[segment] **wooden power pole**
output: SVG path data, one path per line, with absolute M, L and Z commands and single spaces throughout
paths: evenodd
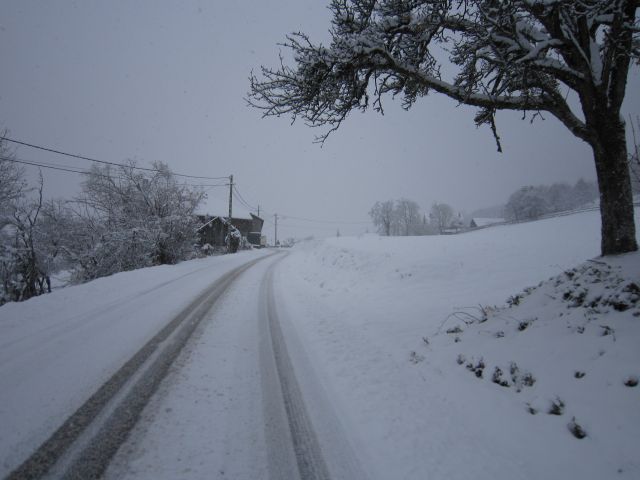
M 230 228 L 232 215 L 232 205 L 233 183 L 233 175 L 229 175 L 229 188 L 230 186 L 229 194 L 228 217 L 227 222 L 223 226 L 223 243 L 226 243 L 229 234 L 231 230 Z
M 275 219 L 275 233 L 274 246 L 277 246 L 278 244 L 277 234 L 278 222 L 278 215 L 277 213 L 274 215 Z
M 229 179 L 230 181 L 230 185 L 229 183 L 230 188 L 229 195 L 229 211 L 228 213 L 229 221 L 231 221 L 232 215 L 232 203 L 233 185 L 233 175 L 230 175 Z

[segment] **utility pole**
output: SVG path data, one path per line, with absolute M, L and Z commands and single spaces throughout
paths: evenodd
M 260 205 L 258 205 L 257 208 L 257 216 L 260 217 Z
M 232 204 L 233 182 L 233 175 L 229 175 L 229 188 L 230 186 L 229 195 L 228 218 L 227 222 L 223 225 L 223 241 L 226 242 L 230 232 L 230 228 L 232 215 Z
M 230 175 L 229 179 L 230 181 L 230 185 L 229 183 L 230 188 L 229 195 L 229 221 L 231 221 L 232 215 L 232 203 L 233 183 L 233 175 Z
M 277 234 L 278 220 L 278 213 L 274 214 L 275 220 L 275 235 L 274 246 L 277 246 L 278 244 Z

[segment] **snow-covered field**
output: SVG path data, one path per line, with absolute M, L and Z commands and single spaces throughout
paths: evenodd
M 144 416 L 152 423 L 132 435 L 131 443 L 148 431 L 151 442 L 126 447 L 111 471 L 112 477 L 144 478 L 144 472 L 170 475 L 157 458 L 171 463 L 171 473 L 191 471 L 191 478 L 220 460 L 229 470 L 250 479 L 265 461 L 265 451 L 256 451 L 255 470 L 231 463 L 230 456 L 251 453 L 262 434 L 253 431 L 262 415 L 240 411 L 245 404 L 260 409 L 257 399 L 234 400 L 233 391 L 251 391 L 263 396 L 263 386 L 247 384 L 260 381 L 259 354 L 247 350 L 259 342 L 259 333 L 247 331 L 260 323 L 259 287 L 268 265 L 275 264 L 274 301 L 296 374 L 325 458 L 352 457 L 371 479 L 565 479 L 640 478 L 640 457 L 637 446 L 640 423 L 640 355 L 640 254 L 630 254 L 603 261 L 598 256 L 600 222 L 596 211 L 450 236 L 337 238 L 299 244 L 281 261 L 251 269 L 214 310 L 218 322 L 195 339 Z M 0 477 L 4 476 L 37 446 L 138 348 L 212 282 L 230 270 L 269 251 L 256 251 L 122 273 L 0 308 Z M 177 465 L 167 453 L 176 454 L 194 465 Z M 231 416 L 216 429 L 214 418 Z M 186 443 L 176 450 L 173 439 Z M 217 444 L 225 451 L 210 453 Z
M 600 221 L 596 211 L 581 214 L 451 236 L 394 238 L 339 238 L 298 245 L 277 271 L 279 298 L 309 357 L 352 442 L 374 478 L 495 479 L 640 478 L 640 459 L 637 443 L 640 426 L 640 387 L 631 386 L 640 374 L 640 291 L 640 255 L 624 255 L 605 264 L 590 262 L 576 272 L 562 273 L 598 255 Z M 515 298 L 526 286 L 534 286 L 552 277 L 556 279 Z M 548 414 L 556 402 L 561 415 Z M 504 304 L 512 296 L 513 308 Z

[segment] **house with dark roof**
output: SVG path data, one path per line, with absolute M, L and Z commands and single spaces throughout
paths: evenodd
M 225 240 L 228 233 L 232 226 L 239 231 L 242 237 L 242 243 L 257 246 L 261 246 L 262 227 L 264 223 L 263 219 L 251 213 L 234 216 L 230 219 L 225 216 L 202 214 L 196 216 L 201 225 L 198 230 L 201 245 L 209 244 L 214 247 L 223 247 L 226 245 Z

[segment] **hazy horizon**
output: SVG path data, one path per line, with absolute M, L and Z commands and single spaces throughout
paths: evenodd
M 352 114 L 322 147 L 312 142 L 318 131 L 286 118 L 261 119 L 261 112 L 246 105 L 250 71 L 278 63 L 278 45 L 288 32 L 302 30 L 314 40 L 326 41 L 330 18 L 325 2 L 284 0 L 264 4 L 242 1 L 220 4 L 194 0 L 177 4 L 165 2 L 32 2 L 5 0 L 0 29 L 0 49 L 4 62 L 0 86 L 0 127 L 10 129 L 11 138 L 117 163 L 132 157 L 144 166 L 160 160 L 179 173 L 216 177 L 233 175 L 242 196 L 271 222 L 273 213 L 281 214 L 279 237 L 324 236 L 358 234 L 372 228 L 367 214 L 374 202 L 405 197 L 416 201 L 427 214 L 432 202 L 444 202 L 463 212 L 505 203 L 510 193 L 522 186 L 596 179 L 591 150 L 549 115 L 531 125 L 517 113 L 499 113 L 496 120 L 505 153 L 499 154 L 489 128 L 476 128 L 473 123 L 474 110 L 435 93 L 419 100 L 410 111 L 402 111 L 399 101 L 387 97 L 384 116 L 372 112 Z M 46 196 L 69 196 L 78 191 L 81 175 L 43 169 Z M 20 147 L 16 152 L 18 158 L 87 169 L 88 163 Z M 636 117 L 640 104 L 640 77 L 634 68 L 629 80 L 624 113 Z M 215 210 L 226 204 L 227 188 L 209 188 L 210 199 L 203 209 Z M 273 225 L 267 222 L 264 232 L 273 239 Z M 313 218 L 314 222 L 286 217 Z

